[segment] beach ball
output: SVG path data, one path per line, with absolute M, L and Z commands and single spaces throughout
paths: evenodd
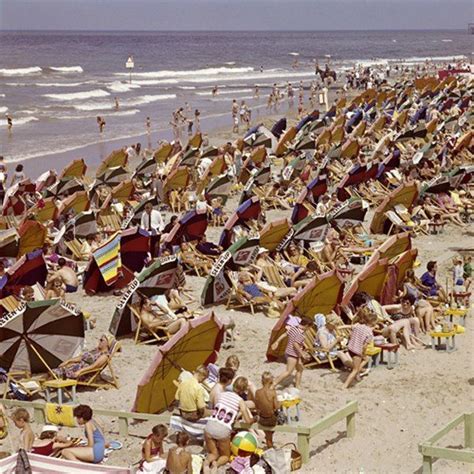
M 236 434 L 232 440 L 231 447 L 232 453 L 236 456 L 240 456 L 251 455 L 257 450 L 258 446 L 258 442 L 256 438 L 252 433 L 245 431 L 241 431 Z

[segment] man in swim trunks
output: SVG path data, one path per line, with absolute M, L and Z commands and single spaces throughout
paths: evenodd
M 63 282 L 65 286 L 66 293 L 73 293 L 77 291 L 79 285 L 79 281 L 73 269 L 66 265 L 66 260 L 63 258 L 59 258 L 58 263 L 59 269 L 52 275 L 52 279 L 56 278 L 60 278 Z

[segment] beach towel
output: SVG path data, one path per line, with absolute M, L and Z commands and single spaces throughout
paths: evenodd
M 46 403 L 46 417 L 48 422 L 52 424 L 57 425 L 71 427 L 75 427 L 76 425 L 75 420 L 73 414 L 73 405 L 62 405 L 50 403 Z
M 170 419 L 170 429 L 174 431 L 178 431 L 187 433 L 191 437 L 198 440 L 204 440 L 204 430 L 208 420 L 208 418 L 203 418 L 195 422 L 190 421 L 186 420 L 181 417 L 177 415 L 173 415 Z
M 122 266 L 120 252 L 120 233 L 116 232 L 113 236 L 94 251 L 93 256 L 101 273 L 106 285 L 110 286 L 118 280 Z

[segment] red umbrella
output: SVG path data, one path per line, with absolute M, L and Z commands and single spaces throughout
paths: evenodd
M 150 250 L 150 236 L 147 231 L 138 227 L 135 227 L 122 231 L 120 242 L 120 251 L 122 264 L 130 270 L 134 272 L 140 272 L 143 268 L 149 252 Z
M 178 223 L 176 223 L 170 233 L 166 236 L 165 243 L 172 245 L 178 245 L 183 241 L 190 241 L 197 240 L 204 236 L 206 232 L 208 223 L 206 210 L 192 210 L 186 214 Z

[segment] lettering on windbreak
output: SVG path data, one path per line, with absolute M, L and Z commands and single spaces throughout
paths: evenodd
M 81 314 L 81 311 L 73 304 L 69 303 L 64 300 L 60 300 L 60 306 L 64 309 L 72 313 L 76 316 L 77 316 Z
M 122 222 L 121 229 L 124 230 L 126 229 L 132 220 L 134 216 L 134 214 L 132 214 L 129 216 Z
M 19 315 L 23 313 L 26 308 L 26 303 L 22 302 L 14 311 L 8 313 L 0 319 L 0 328 L 4 327 L 6 324 Z
M 210 276 L 215 278 L 221 271 L 227 262 L 231 259 L 232 255 L 229 251 L 225 251 L 214 264 L 209 274 Z
M 281 242 L 280 242 L 276 248 L 276 252 L 277 250 L 278 252 L 284 249 L 293 237 L 295 233 L 294 229 L 292 227 L 287 233 Z
M 131 296 L 136 290 L 139 286 L 140 283 L 138 279 L 135 278 L 128 286 L 126 291 L 122 297 L 120 301 L 116 307 L 117 310 L 121 311 L 126 305 Z

